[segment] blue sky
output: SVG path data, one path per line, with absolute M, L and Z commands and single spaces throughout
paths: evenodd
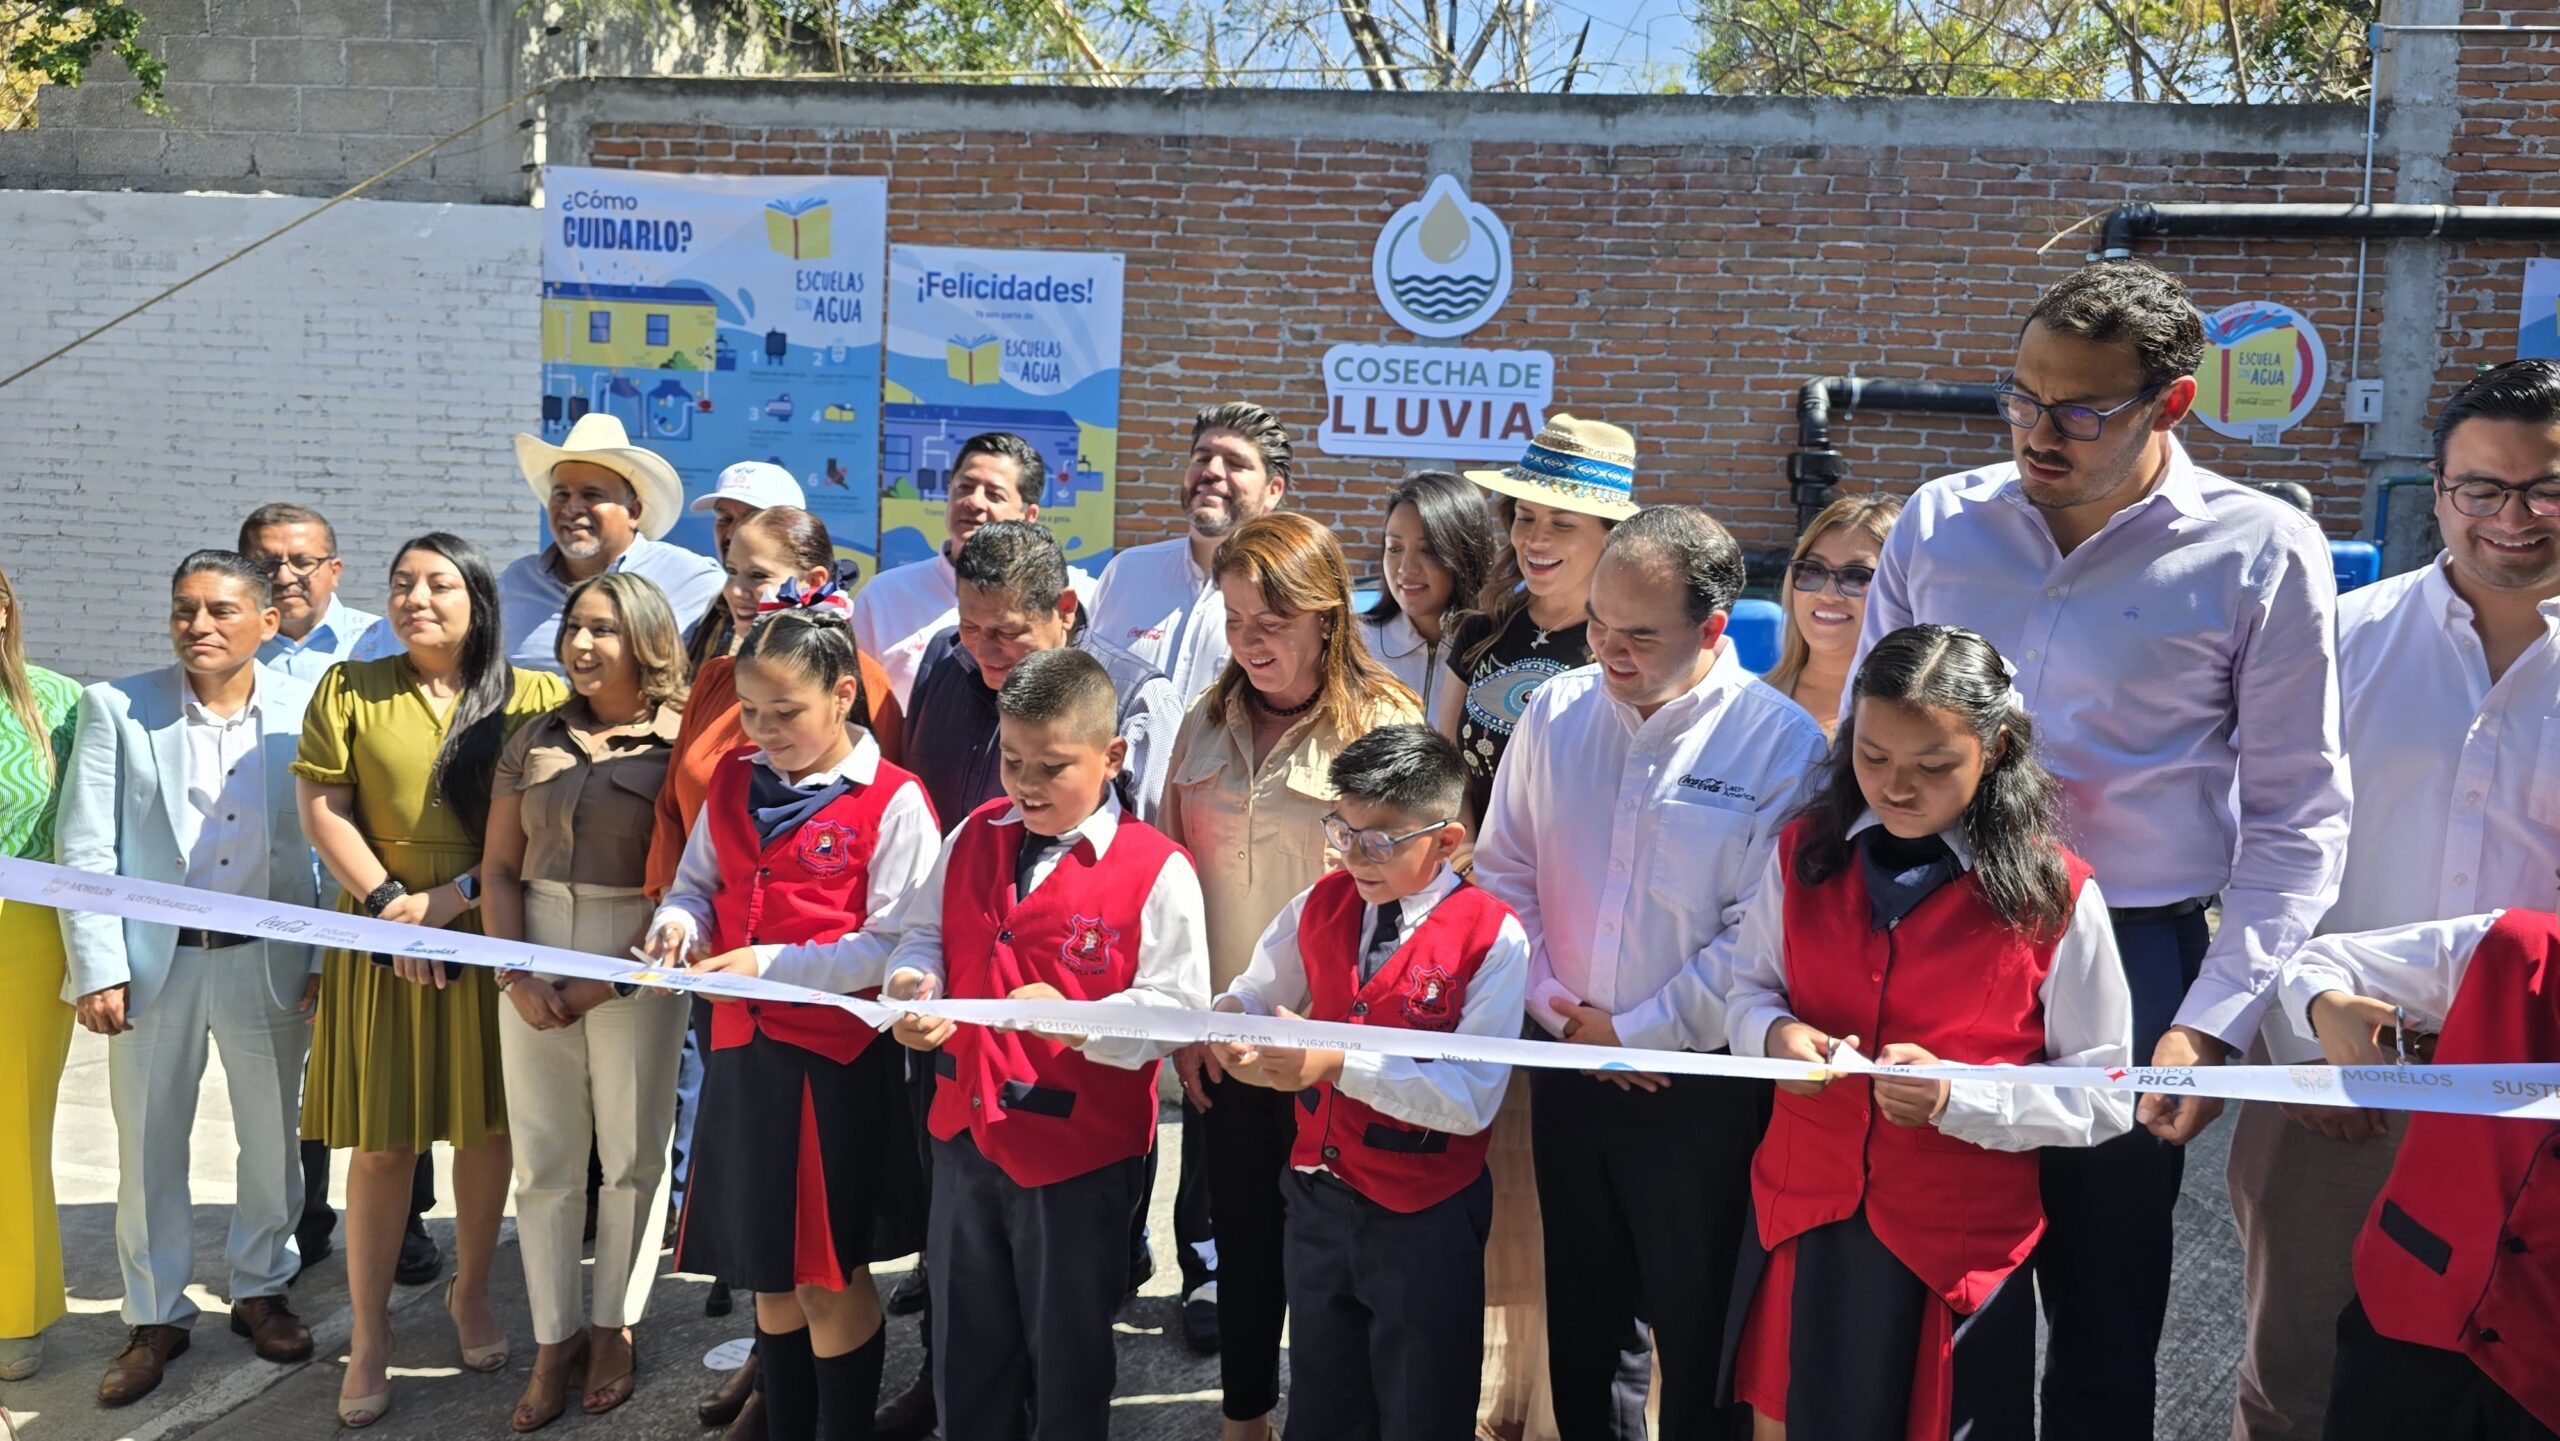
M 1583 57 L 1586 67 L 1593 67 L 1592 81 L 1577 80 L 1577 87 L 1619 92 L 1651 87 L 1644 78 L 1649 73 L 1662 78 L 1679 78 L 1691 89 L 1687 67 L 1696 47 L 1692 0 L 1541 0 L 1541 8 L 1552 11 L 1562 43 L 1568 46 L 1587 18 L 1591 29 Z

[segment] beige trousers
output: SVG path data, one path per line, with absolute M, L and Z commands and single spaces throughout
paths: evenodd
M 646 992 L 601 1003 L 565 1029 L 536 1031 L 506 1002 L 498 1008 L 514 1164 L 518 1235 L 537 1342 L 554 1345 L 571 1339 L 587 1325 L 613 1329 L 638 1322 L 645 1310 L 665 1222 L 677 1065 L 688 1013 L 682 997 Z M 639 940 L 654 908 L 639 889 L 529 881 L 524 902 L 529 941 L 617 958 Z M 580 1265 L 590 1145 L 601 1164 L 591 1301 L 581 1306 Z
M 2232 1435 L 2235 1441 L 2276 1441 L 2280 1438 L 2317 1438 L 2322 1434 L 2329 1393 L 2337 1318 L 2355 1294 L 2351 1265 L 2353 1243 L 2388 1175 L 2405 1129 L 2405 1113 L 2388 1112 L 2389 1131 L 2382 1137 L 2355 1143 L 2339 1142 L 2304 1128 L 2266 1102 L 2239 1106 L 2230 1147 L 2227 1180 L 2234 1218 L 2243 1249 L 2248 1335 L 2239 1373 Z

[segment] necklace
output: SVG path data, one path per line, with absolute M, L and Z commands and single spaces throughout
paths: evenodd
M 1304 701 L 1286 708 L 1273 705 L 1257 690 L 1249 690 L 1256 708 L 1269 716 L 1277 718 L 1290 718 L 1305 714 L 1315 706 L 1323 693 L 1321 686 Z

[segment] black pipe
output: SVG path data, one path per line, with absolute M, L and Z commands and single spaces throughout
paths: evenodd
M 1846 476 L 1845 458 L 1831 445 L 1830 422 L 1834 406 L 1845 412 L 1867 410 L 1960 415 L 1997 415 L 1996 387 L 1988 384 L 1864 379 L 1853 377 L 1830 377 L 1806 382 L 1799 392 L 1797 449 L 1788 456 L 1786 469 L 1800 533 L 1836 496 L 1836 483 Z
M 2401 204 L 2313 203 L 2283 204 L 2158 204 L 2136 202 L 2117 206 L 2104 220 L 2099 243 L 2089 256 L 2090 260 L 2128 258 L 2137 238 L 2187 235 L 2230 236 L 2269 239 L 2342 238 L 2350 239 L 2545 240 L 2560 238 L 2560 208 Z

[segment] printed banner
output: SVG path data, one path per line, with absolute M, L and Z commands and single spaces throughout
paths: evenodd
M 2560 359 L 2560 259 L 2528 259 L 2525 264 L 2519 319 L 2517 358 L 2539 358 Z
M 1823 1063 L 1571 1044 L 1097 1002 L 1012 1000 L 953 1000 L 883 1003 L 746 977 L 659 969 L 610 958 L 11 858 L 0 858 L 0 900 L 459 964 L 598 978 L 725 998 L 834 1006 L 880 1029 L 907 1011 L 1054 1034 L 1118 1036 L 1180 1044 L 1211 1040 L 1282 1047 L 1330 1047 L 1431 1060 L 1474 1061 L 1545 1068 L 1789 1080 L 1873 1074 L 2416 1111 L 2560 1120 L 2560 1063 L 2330 1067 L 2321 1065 L 2098 1069 L 2053 1067 L 1881 1066 L 1845 1049 Z
M 578 418 L 595 410 L 617 415 L 635 443 L 663 454 L 683 474 L 689 499 L 708 493 L 721 469 L 740 460 L 769 460 L 793 473 L 845 559 L 872 570 L 878 533 L 877 480 L 886 182 L 882 177 L 729 177 L 553 166 L 546 169 L 543 265 L 541 435 L 556 444 Z M 669 539 L 709 554 L 711 516 L 686 514 Z
M 1096 575 L 1111 554 L 1115 520 L 1124 258 L 1113 253 L 1008 251 L 901 245 L 890 250 L 890 309 L 882 416 L 879 562 L 885 567 L 930 559 L 945 542 L 944 513 L 952 455 L 970 436 L 989 431 L 1011 431 L 1035 446 L 1049 465 L 1039 518 L 1057 535 L 1072 565 Z
M 2309 320 L 2294 309 L 2271 302 L 2258 301 L 2229 305 L 2204 317 L 2206 353 L 2196 375 L 2198 390 L 2193 412 L 2204 425 L 2219 434 L 2264 446 L 2279 445 L 2283 432 L 2301 421 L 2317 403 L 2326 381 L 2328 362 L 2321 336 Z

